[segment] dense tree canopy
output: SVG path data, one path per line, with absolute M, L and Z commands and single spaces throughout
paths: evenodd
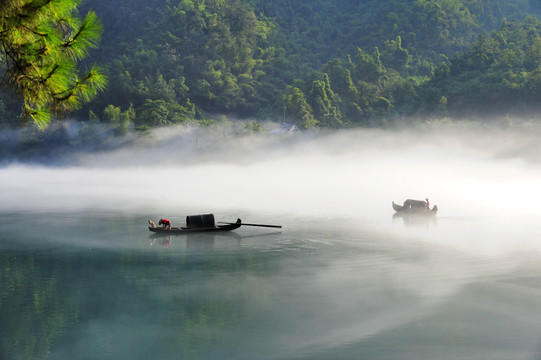
M 541 103 L 541 46 L 540 25 L 536 17 L 541 11 L 541 0 L 366 0 L 264 0 L 119 0 L 112 2 L 102 0 L 72 1 L 12 1 L 1 2 L 9 11 L 2 15 L 0 26 L 15 30 L 1 33 L 5 54 L 4 65 L 13 88 L 23 95 L 25 111 L 39 121 L 47 118 L 47 112 L 79 107 L 82 100 L 89 100 L 104 83 L 99 71 L 91 69 L 88 76 L 78 76 L 73 63 L 88 54 L 88 49 L 97 45 L 101 28 L 95 14 L 104 21 L 103 45 L 93 54 L 93 60 L 103 65 L 110 81 L 102 94 L 75 115 L 115 126 L 114 134 L 123 134 L 132 129 L 146 130 L 151 127 L 198 122 L 205 123 L 217 114 L 245 118 L 286 120 L 304 128 L 318 127 L 379 126 L 410 116 L 441 116 L 536 110 Z M 13 125 L 13 99 L 0 94 L 0 125 Z M 29 4 L 40 10 L 32 12 L 30 17 L 21 17 L 21 9 L 30 9 Z M 78 4 L 87 15 L 83 20 L 77 20 L 75 9 Z M 45 49 L 56 54 L 50 64 L 43 55 Z M 25 39 L 27 45 L 17 45 L 15 39 Z M 24 26 L 12 25 L 17 16 Z M 21 58 L 11 55 L 18 46 Z
M 533 17 L 529 17 L 523 23 L 504 21 L 498 30 L 478 38 L 467 51 L 457 54 L 447 63 L 442 64 L 436 71 L 432 79 L 421 87 L 421 98 L 424 111 L 431 112 L 440 107 L 441 99 L 445 97 L 447 110 L 455 114 L 467 115 L 473 113 L 492 114 L 514 110 L 518 112 L 528 109 L 539 110 L 541 103 L 541 23 Z
M 98 67 L 92 67 L 86 74 L 80 75 L 75 63 L 86 57 L 90 48 L 96 47 L 101 36 L 102 28 L 94 12 L 89 12 L 82 20 L 75 15 L 79 0 L 36 0 L 32 1 L 12 0 L 3 0 L 0 4 L 0 39 L 4 71 L 3 83 L 7 84 L 14 92 L 22 97 L 24 115 L 30 116 L 40 126 L 47 125 L 52 115 L 57 116 L 66 111 L 79 108 L 83 102 L 91 100 L 105 86 L 105 79 Z

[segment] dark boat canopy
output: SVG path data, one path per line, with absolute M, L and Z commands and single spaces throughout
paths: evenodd
M 186 227 L 192 229 L 214 228 L 215 226 L 215 219 L 214 214 L 204 214 L 202 215 L 190 215 L 186 217 Z

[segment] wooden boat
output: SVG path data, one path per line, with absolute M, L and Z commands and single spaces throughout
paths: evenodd
M 413 200 L 409 199 L 404 202 L 404 205 L 397 205 L 393 200 L 392 205 L 397 214 L 434 215 L 438 213 L 438 209 L 437 205 L 434 205 L 432 209 L 426 207 L 426 203 L 421 200 Z
M 239 217 L 235 223 L 222 223 L 225 225 L 216 225 L 214 215 L 212 214 L 205 214 L 203 215 L 190 215 L 186 217 L 186 227 L 171 227 L 170 229 L 166 229 L 159 227 L 151 220 L 148 221 L 150 225 L 148 229 L 152 232 L 165 235 L 172 234 L 186 234 L 195 233 L 218 232 L 224 232 L 237 229 L 242 226 L 256 226 L 265 227 L 282 228 L 278 225 L 273 225 L 253 224 L 243 223 Z

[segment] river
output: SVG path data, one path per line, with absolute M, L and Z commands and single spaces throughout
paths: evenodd
M 95 157 L 68 168 L 13 164 L 0 170 L 0 359 L 502 359 L 537 359 L 541 358 L 541 226 L 533 204 L 540 204 L 534 191 L 541 177 L 535 158 L 494 155 L 493 149 L 456 147 L 456 141 L 419 148 L 400 144 L 400 152 L 372 145 L 373 134 L 342 138 L 329 137 L 293 145 L 294 152 L 273 152 L 258 163 L 244 156 L 238 163 L 223 160 L 184 165 L 175 164 L 139 165 L 123 160 L 125 153 L 114 153 L 97 166 Z M 176 225 L 183 225 L 185 215 L 213 212 L 218 220 L 279 224 L 283 229 L 243 227 L 230 233 L 213 235 L 151 236 L 146 221 L 167 217 Z M 441 209 L 435 218 L 394 218 L 390 201 L 401 202 L 410 194 L 429 197 Z M 382 134 L 378 143 L 388 144 L 397 139 L 406 145 L 411 135 Z M 347 149 L 336 144 L 357 144 Z

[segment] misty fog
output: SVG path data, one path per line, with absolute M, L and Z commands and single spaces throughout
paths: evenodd
M 245 209 L 309 215 L 363 217 L 380 217 L 389 213 L 391 200 L 399 203 L 408 198 L 430 198 L 431 204 L 439 206 L 441 216 L 474 216 L 499 214 L 534 216 L 540 195 L 537 190 L 541 174 L 539 166 L 541 139 L 538 127 L 524 126 L 504 130 L 481 125 L 461 125 L 403 130 L 355 130 L 320 133 L 296 133 L 288 136 L 268 134 L 234 138 L 223 135 L 220 131 L 204 136 L 187 129 L 162 129 L 145 141 L 106 153 L 77 155 L 72 166 L 53 167 L 19 164 L 7 165 L 0 169 L 2 200 L 0 209 L 46 209 L 69 210 L 74 208 L 143 209 L 150 207 L 172 210 L 179 206 L 212 210 L 229 209 Z
M 261 219 L 280 216 L 294 218 L 331 219 L 352 219 L 370 226 L 389 223 L 393 213 L 391 202 L 401 203 L 407 198 L 429 198 L 432 205 L 439 205 L 439 227 L 478 232 L 501 234 L 502 229 L 482 225 L 470 219 L 498 219 L 495 223 L 508 231 L 538 231 L 530 227 L 522 227 L 523 222 L 537 222 L 537 207 L 541 196 L 537 188 L 541 181 L 541 128 L 526 122 L 516 126 L 490 126 L 478 123 L 456 123 L 392 130 L 361 129 L 330 132 L 297 132 L 290 134 L 274 134 L 270 132 L 249 136 L 231 136 L 223 129 L 162 128 L 149 137 L 113 151 L 72 155 L 72 166 L 43 166 L 14 163 L 0 169 L 1 211 L 27 210 L 66 211 L 93 209 L 164 214 L 180 220 L 188 213 L 225 213 L 233 218 L 244 211 L 261 214 Z M 450 231 L 444 231 L 449 236 L 462 237 Z
M 186 128 L 163 128 L 147 138 L 109 152 L 73 154 L 70 166 L 44 166 L 15 163 L 0 168 L 0 212 L 39 212 L 87 214 L 89 210 L 113 214 L 134 214 L 142 223 L 126 238 L 109 235 L 107 239 L 79 230 L 78 243 L 58 228 L 49 235 L 54 243 L 68 242 L 86 248 L 147 247 L 145 219 L 162 213 L 176 223 L 188 214 L 215 212 L 218 220 L 233 220 L 238 216 L 247 222 L 279 223 L 284 226 L 280 235 L 251 238 L 253 234 L 266 236 L 264 231 L 244 229 L 238 232 L 247 253 L 265 254 L 269 248 L 278 251 L 278 270 L 266 274 L 216 272 L 208 280 L 210 289 L 219 289 L 230 276 L 229 291 L 249 285 L 250 295 L 257 297 L 259 286 L 270 283 L 275 300 L 267 322 L 238 338 L 250 340 L 246 342 L 278 358 L 291 358 L 294 354 L 332 351 L 335 345 L 358 342 L 360 347 L 377 334 L 394 335 L 389 329 L 405 329 L 396 336 L 408 338 L 411 323 L 418 328 L 418 343 L 443 328 L 454 334 L 485 337 L 485 329 L 477 331 L 475 320 L 454 325 L 453 308 L 483 324 L 493 320 L 493 314 L 503 315 L 499 321 L 512 331 L 527 328 L 524 344 L 535 344 L 537 287 L 530 288 L 528 280 L 537 276 L 540 232 L 536 206 L 541 196 L 536 186 L 541 183 L 541 128 L 526 124 L 507 128 L 476 124 L 458 123 L 403 129 L 382 130 L 368 129 L 330 132 L 305 132 L 233 136 L 218 128 L 206 133 Z M 392 201 L 426 197 L 440 209 L 435 220 L 412 225 L 393 217 Z M 170 294 L 168 282 L 152 281 L 154 294 Z M 174 239 L 171 249 L 189 251 L 187 239 Z M 212 242 L 218 252 L 221 246 L 239 246 L 229 239 Z M 195 289 L 173 285 L 174 291 L 192 293 L 202 286 L 196 281 Z M 96 220 L 86 223 L 77 217 L 74 225 L 92 230 Z M 507 339 L 507 331 L 501 335 L 495 329 L 496 339 Z M 45 217 L 61 223 L 63 215 Z M 268 325 L 295 333 L 268 330 Z M 505 298 L 511 286 L 515 297 Z M 441 316 L 451 325 L 442 327 Z M 97 337 L 89 326 L 90 339 Z M 467 307 L 474 302 L 480 309 Z

